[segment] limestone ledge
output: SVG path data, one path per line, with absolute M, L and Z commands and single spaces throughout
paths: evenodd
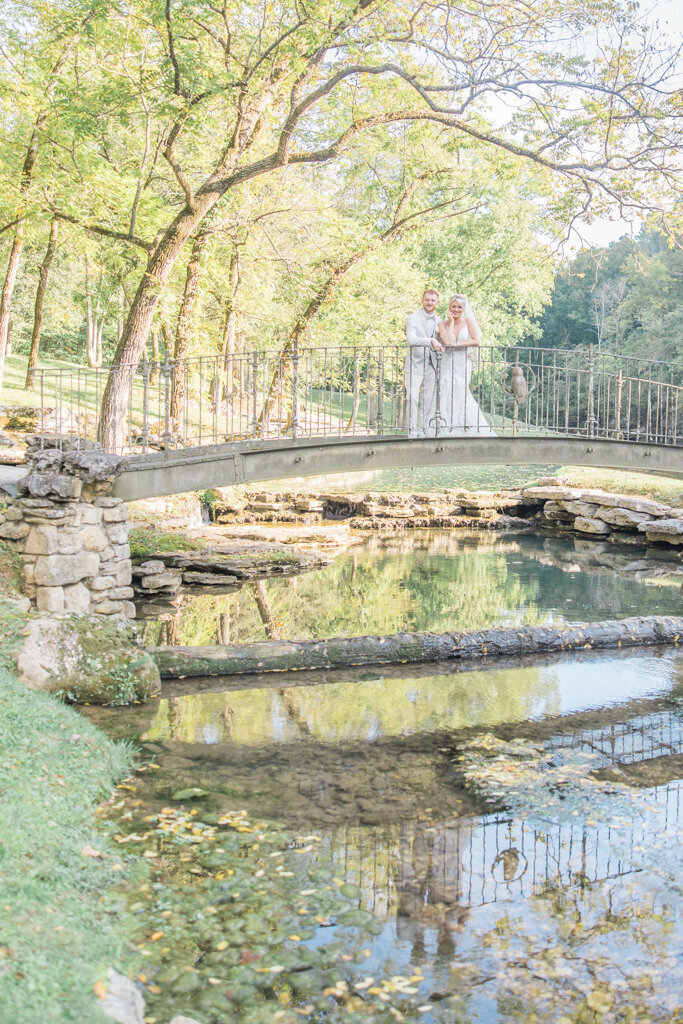
M 244 583 L 266 578 L 290 576 L 329 565 L 331 558 L 323 553 L 298 551 L 285 553 L 276 545 L 256 544 L 248 546 L 243 542 L 239 545 L 208 546 L 198 551 L 162 551 L 145 560 L 136 560 L 133 565 L 133 589 L 139 596 L 174 597 L 181 587 L 219 588 L 222 592 L 240 588 Z
M 552 479 L 522 490 L 493 493 L 455 489 L 429 494 L 375 493 L 356 494 L 323 492 L 311 493 L 254 491 L 213 506 L 214 523 L 225 525 L 236 523 L 308 523 L 326 520 L 342 520 L 352 528 L 361 530 L 453 527 L 504 528 L 533 527 L 626 543 L 635 542 L 677 548 L 683 555 L 683 509 L 642 497 L 621 495 L 594 489 L 572 488 Z

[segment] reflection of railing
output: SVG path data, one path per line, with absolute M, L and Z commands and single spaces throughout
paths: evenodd
M 617 763 L 631 764 L 660 757 L 683 753 L 683 721 L 679 712 L 665 711 L 635 718 L 597 730 L 581 730 L 554 737 L 548 744 L 550 750 L 568 749 L 583 751 L 599 756 L 595 768 Z
M 609 825 L 559 824 L 542 830 L 522 821 L 495 814 L 446 822 L 412 823 L 361 830 L 355 827 L 335 830 L 330 835 L 330 849 L 341 873 L 360 887 L 364 904 L 380 916 L 409 919 L 412 925 L 403 927 L 407 936 L 411 930 L 459 924 L 472 908 L 517 899 L 527 899 L 551 888 L 619 879 L 638 869 L 640 857 L 637 851 L 655 845 L 658 850 L 665 844 L 676 848 L 680 842 L 682 782 L 648 790 L 648 801 L 657 805 L 660 813 L 633 824 L 626 838 L 623 827 L 617 834 Z
M 657 809 L 655 814 L 644 814 L 639 822 L 636 807 L 632 826 L 615 829 L 608 823 L 550 822 L 545 829 L 505 814 L 493 814 L 425 824 L 412 822 L 363 830 L 353 827 L 337 830 L 330 835 L 330 849 L 344 874 L 361 887 L 366 905 L 382 916 L 409 919 L 412 923 L 405 933 L 436 923 L 437 916 L 450 927 L 476 907 L 512 899 L 526 899 L 549 888 L 619 878 L 635 870 L 640 856 L 635 851 L 668 844 L 678 846 L 683 818 L 683 781 L 648 789 L 648 803 Z M 590 770 L 611 765 L 634 764 L 683 753 L 683 715 L 675 709 L 663 709 L 602 727 L 555 734 L 547 743 L 550 771 L 554 759 L 567 750 L 591 753 Z
M 109 374 L 123 386 L 133 380 L 124 419 L 114 430 L 122 450 L 136 452 L 258 439 L 376 436 L 402 436 L 408 431 L 438 436 L 484 433 L 489 424 L 499 434 L 579 436 L 678 445 L 683 437 L 683 366 L 586 351 L 482 346 L 469 361 L 463 353 L 438 355 L 430 349 L 414 347 L 407 362 L 405 345 L 298 349 L 280 353 L 247 352 L 228 357 L 206 356 L 160 364 L 144 361 L 137 366 L 116 366 L 105 369 L 41 370 L 36 373 L 36 388 L 41 396 L 41 429 L 44 434 L 56 432 L 95 442 L 99 432 L 99 406 Z M 510 389 L 512 367 L 520 368 L 529 385 Z

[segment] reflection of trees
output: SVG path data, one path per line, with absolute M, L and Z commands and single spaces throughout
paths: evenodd
M 270 640 L 275 639 L 280 639 L 282 635 L 282 627 L 281 623 L 277 621 L 271 609 L 269 601 L 267 587 L 265 581 L 260 580 L 249 584 L 248 586 L 254 598 L 257 609 L 266 633 L 266 638 Z
M 276 638 L 307 639 L 414 631 L 444 631 L 512 624 L 535 624 L 547 617 L 546 608 L 558 619 L 598 619 L 675 610 L 675 589 L 650 586 L 633 577 L 619 576 L 619 567 L 631 554 L 602 552 L 580 540 L 522 535 L 513 538 L 495 533 L 455 531 L 410 531 L 389 537 L 373 535 L 336 559 L 334 565 L 291 579 L 274 579 L 247 584 L 240 592 L 218 596 L 184 594 L 175 617 L 175 642 L 190 645 L 251 641 Z M 145 625 L 147 643 L 165 642 L 171 626 Z M 610 558 L 617 568 L 610 569 Z
M 219 731 L 224 707 L 229 704 L 233 713 L 233 737 L 235 742 L 247 746 L 280 741 L 293 742 L 310 737 L 322 743 L 339 743 L 440 731 L 493 726 L 500 723 L 523 720 L 541 707 L 552 714 L 556 707 L 554 679 L 539 666 L 528 665 L 523 668 L 481 670 L 475 673 L 416 677 L 407 671 L 401 676 L 371 678 L 363 682 L 341 682 L 315 686 L 238 690 L 227 693 L 206 692 L 174 699 L 181 712 L 176 714 L 171 728 L 166 716 L 164 700 L 160 702 L 157 725 L 146 734 L 149 739 L 170 739 L 191 742 L 199 722 Z

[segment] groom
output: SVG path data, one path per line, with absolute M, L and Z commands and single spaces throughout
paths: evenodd
M 431 404 L 427 393 L 435 390 L 436 373 L 434 353 L 443 351 L 437 332 L 438 319 L 435 312 L 439 301 L 439 293 L 434 289 L 429 288 L 422 295 L 422 308 L 407 316 L 406 331 L 408 350 L 405 361 L 405 371 L 407 407 L 408 436 L 414 438 L 424 431 L 428 424 L 419 422 L 419 405 L 420 391 L 424 383 L 423 410 Z

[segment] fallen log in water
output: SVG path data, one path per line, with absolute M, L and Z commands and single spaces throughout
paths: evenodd
M 641 645 L 676 644 L 683 638 L 683 616 L 651 616 L 587 623 L 497 628 L 440 634 L 426 633 L 400 633 L 382 637 L 368 636 L 310 641 L 269 641 L 246 644 L 153 648 L 150 652 L 157 662 L 162 677 L 175 678 L 337 668 L 352 666 L 419 663 L 433 661 L 506 657 L 517 655 L 590 649 L 622 648 Z

